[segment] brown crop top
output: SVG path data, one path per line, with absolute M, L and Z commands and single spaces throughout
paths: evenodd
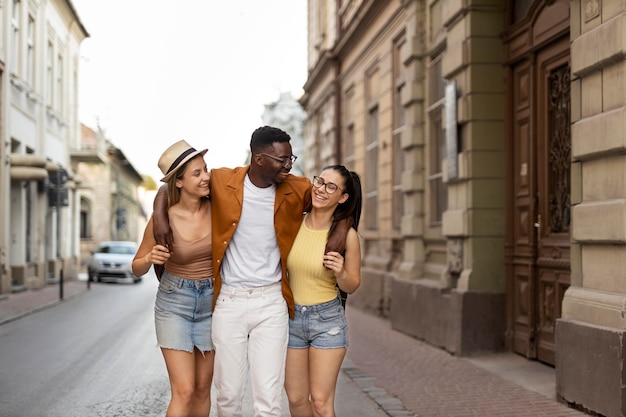
M 172 224 L 172 229 L 174 238 L 173 249 L 173 254 L 166 263 L 165 268 L 168 272 L 176 276 L 188 279 L 204 279 L 213 277 L 212 258 L 211 230 L 202 238 L 191 241 L 183 239 Z

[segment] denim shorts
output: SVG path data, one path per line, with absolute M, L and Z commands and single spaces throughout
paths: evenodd
M 163 348 L 193 352 L 195 346 L 201 352 L 213 351 L 212 336 L 212 301 L 214 292 L 213 285 L 213 278 L 197 280 L 181 278 L 164 271 L 160 281 L 155 304 L 155 326 L 158 345 Z
M 289 321 L 289 338 L 288 347 L 298 349 L 313 347 L 321 349 L 340 348 L 348 348 L 347 325 L 344 308 L 342 307 L 339 297 L 328 302 L 311 306 L 295 305 L 295 315 L 294 319 Z

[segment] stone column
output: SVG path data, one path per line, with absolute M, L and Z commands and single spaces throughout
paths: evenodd
M 625 335 L 626 321 L 626 154 L 626 15 L 621 2 L 593 0 L 571 1 L 572 135 L 572 275 L 571 286 L 565 293 L 562 308 L 562 317 L 556 324 L 556 383 L 557 395 L 566 401 L 601 414 L 614 416 L 626 414 Z

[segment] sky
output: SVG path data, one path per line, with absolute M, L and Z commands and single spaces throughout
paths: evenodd
M 280 92 L 290 92 L 295 99 L 301 97 L 307 76 L 306 49 L 306 0 L 175 0 L 71 0 L 90 37 L 81 43 L 81 60 L 79 68 L 79 117 L 81 122 L 95 130 L 98 125 L 105 131 L 105 136 L 123 152 L 139 173 L 150 175 L 157 183 L 162 176 L 157 164 L 159 157 L 168 146 L 182 138 L 198 149 L 209 148 L 205 158 L 209 168 L 224 166 L 239 166 L 245 163 L 251 132 L 262 124 L 264 106 L 278 100 Z

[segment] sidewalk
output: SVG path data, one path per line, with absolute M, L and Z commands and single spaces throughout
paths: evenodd
M 34 290 L 28 290 L 16 293 L 6 294 L 0 296 L 0 325 L 15 320 L 24 316 L 53 306 L 63 301 L 70 299 L 87 291 L 87 281 L 86 280 L 77 280 L 67 281 L 63 283 L 63 300 L 61 297 L 60 284 L 55 284 L 47 285 L 40 289 Z
M 420 417 L 466 417 L 470 416 L 493 417 L 554 417 L 585 416 L 586 414 L 557 401 L 555 391 L 555 372 L 553 368 L 511 353 L 489 354 L 473 358 L 460 358 L 404 334 L 391 329 L 390 322 L 352 308 L 348 305 L 346 312 L 349 326 L 350 344 L 347 357 L 356 368 L 370 377 L 392 397 L 397 397 L 408 410 Z
M 353 385 L 374 403 L 371 413 L 395 417 L 445 417 L 464 417 L 471 416 L 492 417 L 585 416 L 585 414 L 557 401 L 555 393 L 554 369 L 512 353 L 492 354 L 469 358 L 460 358 L 399 332 L 392 330 L 389 321 L 362 312 L 348 305 L 347 314 L 349 328 L 350 346 L 340 374 L 340 382 L 345 388 L 338 387 L 337 402 L 348 402 L 337 406 L 338 413 L 360 405 L 349 403 L 363 396 L 339 394 L 351 392 Z M 32 290 L 0 296 L 0 325 L 36 311 L 47 308 L 87 292 L 87 282 L 83 280 L 65 282 L 63 288 L 63 300 L 61 300 L 59 284 L 49 285 L 39 290 Z

